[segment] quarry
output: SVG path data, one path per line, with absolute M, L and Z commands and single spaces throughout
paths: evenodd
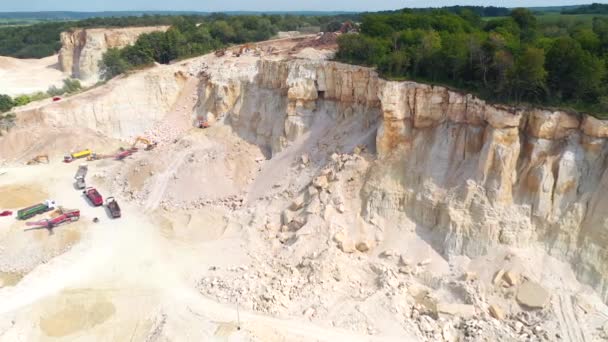
M 229 48 L 223 55 L 217 53 L 135 71 L 56 102 L 47 99 L 16 108 L 14 124 L 0 134 L 0 210 L 15 211 L 52 198 L 61 207 L 80 209 L 78 221 L 48 229 L 34 229 L 15 217 L 0 217 L 0 341 L 214 341 L 596 341 L 608 339 L 608 273 L 607 250 L 608 123 L 588 115 L 547 108 L 514 107 L 489 103 L 474 96 L 440 86 L 383 80 L 374 69 L 331 61 L 336 45 L 321 35 L 288 35 L 284 38 Z M 85 30 L 62 34 L 62 48 L 53 68 L 90 83 L 98 82 L 97 62 L 108 48 L 127 45 L 143 32 L 168 28 Z M 84 160 L 64 163 L 64 155 L 87 149 L 107 157 L 88 160 L 87 186 L 94 186 L 104 198 L 112 196 L 120 203 L 121 217 L 113 219 L 106 207 L 97 207 L 74 184 L 73 175 Z M 139 136 L 156 145 L 148 149 L 131 143 Z M 26 165 L 33 157 L 47 155 L 50 162 Z M 49 83 L 62 79 L 51 74 Z

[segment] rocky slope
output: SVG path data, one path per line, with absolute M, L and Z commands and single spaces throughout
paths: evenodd
M 608 301 L 608 269 L 605 231 L 608 227 L 605 213 L 608 208 L 605 194 L 608 189 L 607 154 L 608 123 L 589 116 L 541 109 L 524 109 L 489 104 L 472 96 L 437 87 L 409 82 L 390 82 L 382 80 L 371 70 L 332 62 L 259 60 L 256 70 L 235 77 L 214 71 L 200 95 L 198 114 L 212 121 L 223 117 L 244 137 L 265 147 L 273 156 L 310 131 L 315 119 L 331 111 L 329 125 L 335 125 L 346 118 L 357 116 L 367 126 L 379 125 L 375 139 L 377 160 L 370 169 L 363 190 L 363 202 L 359 211 L 366 221 L 380 228 L 398 224 L 405 216 L 430 231 L 433 246 L 445 256 L 464 254 L 471 257 L 482 255 L 497 246 L 527 247 L 541 245 L 550 253 L 573 264 L 578 278 L 592 286 Z
M 99 80 L 99 62 L 106 51 L 111 48 L 121 48 L 134 43 L 141 34 L 167 30 L 169 26 L 158 26 L 154 27 L 140 27 L 118 28 L 110 29 L 106 28 L 96 29 L 75 29 L 61 34 L 61 41 L 62 47 L 59 54 L 59 63 L 62 70 L 71 77 L 79 79 L 88 84 L 93 84 Z

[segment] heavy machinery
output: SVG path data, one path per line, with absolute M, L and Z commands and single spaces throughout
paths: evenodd
M 138 151 L 138 149 L 136 148 L 131 148 L 127 150 L 124 150 L 115 155 L 114 158 L 117 160 L 122 160 Z
M 121 211 L 120 207 L 114 197 L 110 197 L 106 199 L 106 206 L 110 212 L 112 218 L 120 218 L 121 216 Z
M 140 142 L 146 145 L 145 150 L 148 151 L 154 149 L 157 145 L 157 143 L 156 142 L 152 142 L 149 140 L 143 137 L 137 137 L 134 143 L 132 144 L 131 149 L 134 149 L 139 142 Z
M 64 162 L 69 163 L 77 159 L 81 158 L 85 158 L 91 155 L 92 153 L 93 152 L 89 149 L 86 149 L 81 151 L 72 153 L 64 157 Z
M 31 226 L 44 228 L 51 229 L 59 225 L 66 223 L 74 222 L 79 220 L 80 216 L 80 210 L 76 209 L 66 209 L 60 208 L 59 211 L 60 211 L 59 215 L 49 219 L 45 219 L 40 221 L 34 222 L 30 222 L 26 223 L 27 226 Z
M 44 163 L 45 164 L 49 164 L 49 159 L 48 155 L 38 155 L 30 160 L 25 164 L 30 165 L 32 165 Z
M 197 127 L 203 129 L 210 127 L 210 125 L 207 120 L 198 120 L 197 123 Z
M 99 192 L 94 188 L 92 187 L 87 187 L 83 192 L 89 200 L 94 206 L 99 206 L 103 205 L 103 199 Z
M 55 201 L 49 199 L 44 202 L 22 209 L 17 212 L 17 219 L 22 220 L 26 220 L 34 216 L 53 210 L 57 206 Z
M 85 178 L 87 174 L 88 170 L 88 165 L 84 163 L 79 166 L 79 167 L 76 174 L 75 175 L 76 185 L 77 189 L 85 189 L 86 185 Z

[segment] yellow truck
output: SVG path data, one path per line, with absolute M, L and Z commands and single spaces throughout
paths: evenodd
M 86 149 L 81 151 L 75 152 L 65 156 L 64 158 L 64 162 L 68 163 L 74 161 L 74 160 L 90 156 L 92 153 L 93 152 L 89 149 Z

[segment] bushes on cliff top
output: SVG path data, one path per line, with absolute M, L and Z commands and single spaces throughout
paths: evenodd
M 345 62 L 376 66 L 383 76 L 391 78 L 419 80 L 448 85 L 474 92 L 485 98 L 505 102 L 520 102 L 571 107 L 600 114 L 608 114 L 608 74 L 606 70 L 608 62 L 608 17 L 595 18 L 592 25 L 584 26 L 574 24 L 570 26 L 556 27 L 552 24 L 539 23 L 531 12 L 525 9 L 514 9 L 509 17 L 483 21 L 470 12 L 452 14 L 444 11 L 420 12 L 405 11 L 383 14 L 366 14 L 362 21 L 360 34 L 343 35 L 338 39 L 339 47 L 337 59 Z
M 133 45 L 120 49 L 111 49 L 105 53 L 100 64 L 103 79 L 109 79 L 128 70 L 155 63 L 167 64 L 174 60 L 182 59 L 207 53 L 227 45 L 256 41 L 266 40 L 277 34 L 279 27 L 272 22 L 277 22 L 274 16 L 218 16 L 204 23 L 198 23 L 194 18 L 180 18 L 176 19 L 173 26 L 165 32 L 157 32 L 141 35 Z

